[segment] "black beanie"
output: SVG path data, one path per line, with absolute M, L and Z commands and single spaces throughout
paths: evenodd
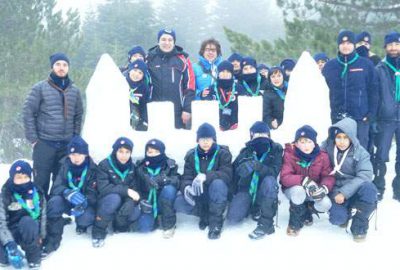
M 213 138 L 213 139 L 216 143 L 216 131 L 214 127 L 208 123 L 202 123 L 204 124 L 200 125 L 197 131 L 197 140 L 198 142 L 200 138 Z
M 69 59 L 66 54 L 59 52 L 60 53 L 56 53 L 50 56 L 50 65 L 52 69 L 53 67 L 53 65 L 58 61 L 62 60 L 67 62 L 69 66 L 69 63 L 70 65 Z

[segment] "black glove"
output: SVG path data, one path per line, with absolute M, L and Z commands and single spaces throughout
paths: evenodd
M 132 213 L 133 213 L 135 206 L 135 202 L 133 200 L 129 199 L 130 200 L 125 201 L 120 208 L 119 211 L 118 211 L 121 216 L 128 216 Z
M 151 203 L 147 200 L 141 200 L 139 204 L 139 207 L 142 213 L 145 214 L 151 214 L 153 210 L 153 207 Z
M 311 196 L 312 198 L 317 201 L 322 200 L 329 192 L 328 188 L 324 185 L 320 186 L 311 194 Z
M 251 159 L 240 164 L 237 169 L 237 172 L 240 177 L 246 177 L 253 173 L 253 172 L 257 172 L 261 171 L 263 165 L 258 161 L 253 159 Z
M 154 176 L 146 175 L 145 178 L 145 180 L 147 184 L 150 188 L 154 188 L 158 189 L 159 187 L 159 185 L 157 179 L 158 176 Z
M 306 192 L 307 196 L 312 197 L 312 195 L 318 188 L 318 186 L 315 181 L 308 177 L 305 177 L 302 182 L 302 186 L 303 186 Z

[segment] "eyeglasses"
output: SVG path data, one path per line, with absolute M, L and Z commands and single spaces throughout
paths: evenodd
M 215 48 L 205 48 L 205 51 L 208 52 L 215 52 L 218 50 Z

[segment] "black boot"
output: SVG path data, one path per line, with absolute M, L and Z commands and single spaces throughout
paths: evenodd
M 378 190 L 378 200 L 382 200 L 385 189 L 385 177 L 387 169 L 386 164 L 385 162 L 377 161 L 376 160 L 376 164 L 375 177 L 373 181 Z
M 290 201 L 290 205 L 289 212 L 290 212 L 289 223 L 287 230 L 287 234 L 291 236 L 297 236 L 301 228 L 302 228 L 304 224 L 305 216 L 307 209 L 306 204 L 304 203 L 300 205 L 296 205 L 291 202 Z
M 202 202 L 198 204 L 198 212 L 200 220 L 199 221 L 199 229 L 201 230 L 205 230 L 209 224 L 208 213 L 208 206 L 206 203 Z M 197 205 L 197 202 L 196 203 Z
M 165 198 L 160 198 L 159 202 L 162 215 L 161 218 L 161 225 L 163 230 L 168 230 L 175 227 L 176 223 L 176 214 L 175 210 L 173 206 L 173 201 L 164 199 Z
M 227 205 L 227 202 L 221 203 L 210 202 L 209 205 L 209 229 L 208 238 L 211 239 L 219 239 L 222 231 L 223 221 L 223 214 Z
M 100 240 L 100 239 L 104 240 L 107 234 L 107 228 L 110 223 L 112 220 L 113 219 L 103 216 L 96 216 L 92 231 L 92 239 L 95 240 Z
M 361 201 L 358 201 L 354 203 L 353 208 L 356 211 L 352 218 L 352 222 L 351 227 L 350 229 L 353 235 L 353 239 L 357 242 L 359 242 L 365 240 L 369 226 L 369 219 L 372 213 L 376 208 L 376 203 L 369 203 Z
M 252 239 L 260 239 L 267 235 L 271 234 L 275 232 L 273 218 L 275 217 L 277 210 L 278 204 L 278 200 L 274 199 L 267 198 L 262 200 L 260 207 L 261 213 L 256 229 L 251 233 L 250 232 L 249 237 Z
M 59 218 L 48 218 L 47 223 L 47 235 L 45 240 L 44 238 L 44 241 L 42 251 L 42 257 L 45 258 L 51 253 L 55 251 L 59 248 L 62 238 L 63 231 L 65 223 L 63 218 L 61 217 L 57 217 Z
M 392 183 L 393 193 L 393 199 L 400 201 L 400 162 L 396 162 L 395 167 L 396 174 L 395 178 L 394 178 Z

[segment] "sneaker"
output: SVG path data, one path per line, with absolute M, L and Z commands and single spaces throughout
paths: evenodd
M 206 229 L 208 225 L 208 221 L 201 219 L 200 218 L 199 224 L 199 228 L 200 230 L 204 230 Z
M 210 228 L 210 229 L 208 233 L 208 238 L 212 240 L 217 239 L 219 239 L 221 235 L 222 229 L 223 228 L 216 226 L 218 227 Z
M 95 248 L 99 248 L 104 246 L 105 242 L 105 240 L 103 239 L 92 239 L 92 246 Z
M 292 236 L 298 236 L 300 229 L 297 229 L 297 230 L 289 226 L 287 228 L 287 235 Z
M 85 234 L 87 232 L 87 228 L 78 226 L 76 228 L 76 234 L 78 235 Z
M 366 240 L 366 234 L 354 234 L 353 236 L 353 240 L 358 243 L 363 242 Z
M 256 229 L 252 232 L 249 234 L 249 238 L 252 239 L 256 240 L 261 239 L 266 235 L 267 235 L 271 234 L 275 232 L 274 226 L 269 226 L 269 227 L 259 224 L 261 225 L 257 225 Z
M 32 262 L 28 264 L 29 269 L 40 269 L 41 263 L 32 263 Z
M 176 228 L 174 225 L 173 227 L 169 229 L 163 230 L 163 238 L 165 239 L 169 239 L 173 237 L 175 232 L 175 228 Z

